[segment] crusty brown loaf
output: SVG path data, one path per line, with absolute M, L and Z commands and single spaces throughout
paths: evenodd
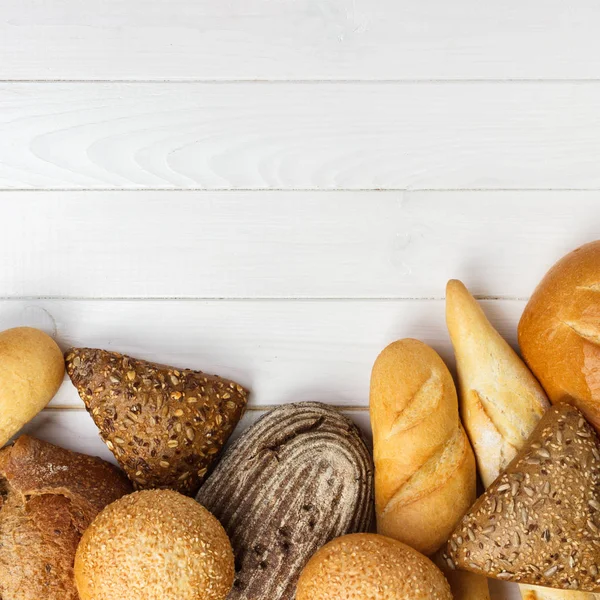
M 224 600 L 233 583 L 234 561 L 231 545 L 223 528 L 214 516 L 192 499 L 170 490 L 147 490 L 128 495 L 105 508 L 85 532 L 78 547 L 75 562 L 75 577 L 81 600 Z
M 337 538 L 320 549 L 310 560 L 304 569 L 298 583 L 296 600 L 453 600 L 448 584 L 443 575 L 430 560 L 405 544 L 386 537 L 374 534 L 355 534 Z
M 99 459 L 66 450 L 27 436 L 21 436 L 14 444 L 0 450 L 0 599 L 9 600 L 78 600 L 73 577 L 73 560 L 81 536 L 98 512 L 111 502 L 132 491 L 129 481 L 117 468 Z
M 499 579 L 563 589 L 577 589 L 590 592 L 600 592 L 600 444 L 595 432 L 575 407 L 562 402 L 548 410 L 531 436 L 527 444 L 502 474 L 475 503 L 451 537 L 447 549 L 450 562 L 458 567 Z
M 102 437 L 137 489 L 154 488 L 170 488 L 189 495 L 196 492 L 208 469 L 233 431 L 243 413 L 247 400 L 247 391 L 237 383 L 196 371 L 165 366 L 102 350 L 74 348 L 66 353 L 67 372 L 99 429 Z
M 465 433 L 459 421 L 457 396 L 451 376 L 446 366 L 433 349 L 416 340 L 406 339 L 391 344 L 377 357 L 371 377 L 370 410 L 374 444 L 376 510 L 378 533 L 399 540 L 427 555 L 434 553 L 446 540 L 454 527 L 475 498 L 476 473 L 474 456 Z
M 19 327 L 0 332 L 0 447 L 7 443 L 22 427 L 47 405 L 58 390 L 64 378 L 64 364 L 61 350 L 51 337 L 39 330 L 26 327 Z
M 565 256 L 551 268 L 537 287 L 526 307 L 519 324 L 519 343 L 525 360 L 543 386 L 552 402 L 568 401 L 579 407 L 596 428 L 600 430 L 600 240 L 581 247 Z
M 234 442 L 200 490 L 197 499 L 221 521 L 230 537 L 236 557 L 236 582 L 227 600 L 293 600 L 299 572 L 313 553 L 332 538 L 348 533 L 370 531 L 373 512 L 373 469 L 372 460 L 356 426 L 332 407 L 315 401 L 284 405 L 267 413 Z

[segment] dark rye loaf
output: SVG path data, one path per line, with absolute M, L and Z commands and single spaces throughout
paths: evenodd
M 250 428 L 233 444 L 199 492 L 197 499 L 220 520 L 230 537 L 236 558 L 236 582 L 227 600 L 290 600 L 294 598 L 296 583 L 302 569 L 313 553 L 330 540 L 343 534 L 369 531 L 373 514 L 373 470 L 372 459 L 355 425 L 334 409 L 323 404 L 311 402 L 285 405 L 268 413 Z
M 78 600 L 73 571 L 75 553 L 82 534 L 101 510 L 107 505 L 132 491 L 131 485 L 123 473 L 113 466 L 100 459 L 73 452 L 27 436 L 21 436 L 14 444 L 0 450 L 0 599 L 5 600 Z

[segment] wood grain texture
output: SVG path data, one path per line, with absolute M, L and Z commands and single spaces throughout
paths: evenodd
M 600 237 L 600 192 L 239 192 L 191 192 L 182 193 L 152 192 L 24 192 L 0 194 L 0 221 L 12 224 L 3 228 L 0 244 L 3 266 L 0 270 L 0 293 L 5 296 L 93 297 L 290 298 L 372 298 L 443 297 L 447 279 L 462 278 L 475 295 L 526 299 L 549 267 L 562 255 L 583 243 Z
M 121 352 L 134 357 L 170 365 L 201 370 L 232 379 L 251 390 L 249 404 L 254 407 L 307 400 L 319 401 L 335 405 L 368 407 L 370 372 L 377 355 L 390 342 L 405 337 L 417 338 L 433 346 L 453 369 L 453 355 L 445 324 L 444 300 L 368 301 L 150 301 L 37 301 L 4 301 L 0 303 L 0 329 L 21 325 L 44 327 L 49 333 L 53 333 L 63 349 L 73 346 L 97 347 Z M 512 344 L 516 344 L 516 327 L 525 303 L 521 301 L 484 301 L 483 306 L 491 321 Z M 75 388 L 66 380 L 52 403 L 56 406 L 83 406 Z
M 396 0 L 230 0 L 222 3 L 209 0 L 179 0 L 175 3 L 158 0 L 89 0 L 84 3 L 73 0 L 4 0 L 0 20 L 0 79 L 13 79 L 432 79 L 598 78 L 600 74 L 600 55 L 595 25 L 600 17 L 600 7 L 591 0 L 581 0 L 575 8 L 559 0 L 505 1 L 496 11 L 476 0 L 462 0 L 455 2 Z
M 600 124 L 597 107 L 600 102 L 600 82 L 552 83 L 462 83 L 297 84 L 249 83 L 94 83 L 13 83 L 0 85 L 0 188 L 252 189 L 532 189 L 599 188 Z

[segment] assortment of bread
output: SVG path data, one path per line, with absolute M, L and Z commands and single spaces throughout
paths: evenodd
M 268 412 L 222 452 L 244 411 L 249 392 L 235 382 L 201 372 L 160 365 L 101 349 L 74 348 L 63 354 L 52 338 L 35 329 L 19 328 L 0 332 L 0 600 L 113 600 L 117 598 L 157 600 L 489 600 L 488 578 L 520 583 L 524 600 L 599 600 L 600 590 L 600 412 L 600 241 L 569 253 L 550 270 L 528 302 L 517 331 L 526 365 L 490 323 L 463 283 L 452 279 L 447 286 L 446 319 L 456 359 L 459 390 L 441 357 L 424 343 L 409 338 L 392 343 L 376 358 L 371 377 L 370 412 L 373 434 L 373 460 L 356 426 L 332 407 L 316 402 L 285 404 Z M 99 459 L 75 453 L 26 436 L 9 440 L 53 398 L 64 377 L 66 371 L 122 471 Z M 476 499 L 477 471 L 487 489 Z M 378 534 L 371 533 L 375 515 Z

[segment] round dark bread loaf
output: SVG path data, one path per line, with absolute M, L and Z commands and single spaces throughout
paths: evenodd
M 356 426 L 333 408 L 320 403 L 307 402 L 282 406 L 268 413 L 244 433 L 228 450 L 215 470 L 200 490 L 197 499 L 221 521 L 231 540 L 236 559 L 236 580 L 227 600 L 290 600 L 294 598 L 296 582 L 302 569 L 313 553 L 333 538 L 349 533 L 369 531 L 373 514 L 373 467 L 371 457 Z

